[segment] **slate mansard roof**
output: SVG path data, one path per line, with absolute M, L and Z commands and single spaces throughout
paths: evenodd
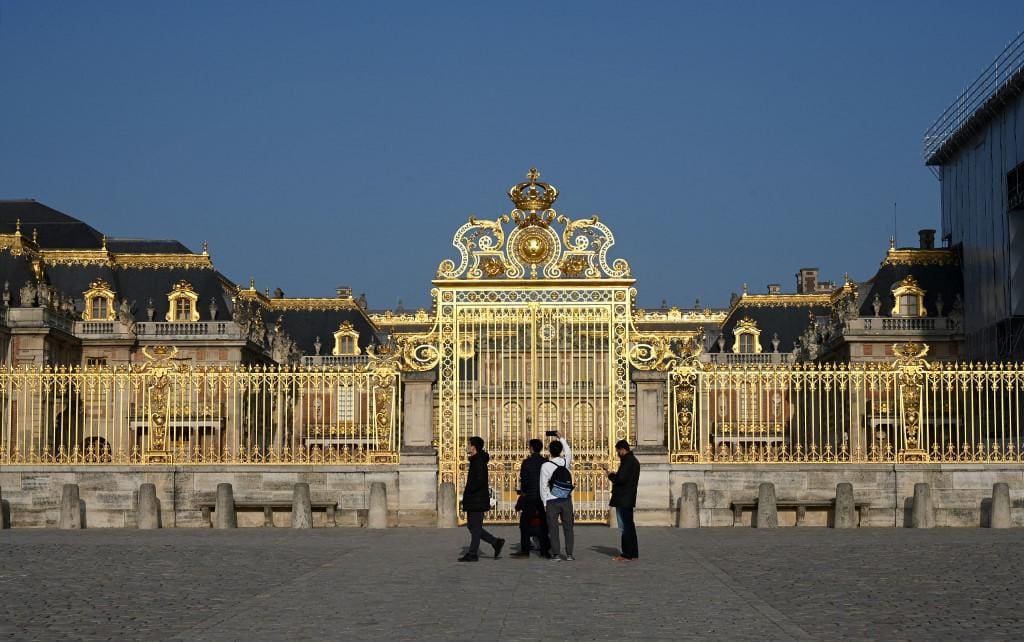
M 12 306 L 21 306 L 20 289 L 26 283 L 34 284 L 36 280 L 33 263 L 41 261 L 44 281 L 63 295 L 73 297 L 80 312 L 84 307 L 83 294 L 94 280 L 101 279 L 110 285 L 118 300 L 126 299 L 131 305 L 133 319 L 138 322 L 149 321 L 147 309 L 151 300 L 154 310 L 153 321 L 165 321 L 169 308 L 168 296 L 177 282 L 187 281 L 198 295 L 197 310 L 201 321 L 211 321 L 211 300 L 216 304 L 216 321 L 234 320 L 234 299 L 240 288 L 216 270 L 207 252 L 197 254 L 177 240 L 142 239 L 107 237 L 88 224 L 33 200 L 0 200 L 0 234 L 9 239 L 19 230 L 23 247 L 17 252 L 0 251 L 0 282 L 7 281 Z M 271 329 L 279 317 L 285 331 L 305 354 L 314 354 L 315 337 L 321 337 L 321 354 L 329 354 L 333 346 L 333 333 L 346 320 L 360 333 L 360 349 L 379 342 L 376 330 L 363 310 L 350 299 L 271 299 L 247 290 L 263 309 L 263 321 Z
M 734 339 L 734 330 L 739 322 L 748 318 L 754 321 L 760 331 L 760 343 L 762 352 L 769 353 L 774 351 L 772 343 L 773 336 L 777 334 L 779 342 L 778 353 L 791 352 L 800 337 L 810 325 L 812 315 L 816 317 L 828 316 L 831 312 L 828 294 L 815 293 L 813 294 L 744 294 L 737 300 L 729 311 L 725 320 L 720 327 L 720 334 L 725 340 L 724 352 L 731 352 Z M 719 353 L 717 342 L 711 345 L 710 352 Z

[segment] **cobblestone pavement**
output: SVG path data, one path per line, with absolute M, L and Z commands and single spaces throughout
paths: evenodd
M 705 529 L 698 531 L 640 529 L 641 561 L 625 565 L 612 562 L 618 532 L 599 527 L 577 528 L 576 563 L 510 559 L 518 532 L 510 526 L 493 529 L 510 541 L 501 559 L 462 564 L 454 562 L 469 538 L 465 530 L 256 529 L 135 531 L 131 530 L 9 530 L 0 532 L 0 639 L 269 639 L 352 638 L 503 640 L 530 639 L 673 639 L 696 637 L 740 639 L 929 638 L 1024 638 L 1024 613 L 1019 604 L 1024 568 L 1024 531 L 954 530 Z

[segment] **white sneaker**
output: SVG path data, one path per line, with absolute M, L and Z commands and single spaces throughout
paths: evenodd
M 565 561 L 575 561 L 575 559 L 573 555 L 566 555 Z
M 562 561 L 561 557 L 557 555 L 555 555 L 550 558 L 550 561 L 554 562 L 558 562 Z

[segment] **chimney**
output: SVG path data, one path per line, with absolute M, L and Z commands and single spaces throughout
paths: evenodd
M 352 291 L 351 287 L 347 286 L 340 286 L 336 288 L 336 294 L 337 298 L 346 299 L 352 299 Z
M 776 283 L 772 283 L 767 286 L 768 290 L 768 294 L 781 294 L 781 285 Z
M 814 293 L 817 289 L 817 284 L 819 273 L 819 268 L 801 268 L 797 274 L 797 293 L 801 294 Z
M 920 249 L 934 249 L 935 236 L 936 230 L 932 229 L 923 229 L 918 231 L 919 237 L 919 245 Z

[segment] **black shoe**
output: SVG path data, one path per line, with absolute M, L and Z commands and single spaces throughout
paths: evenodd
M 525 559 L 530 557 L 530 553 L 527 551 L 519 551 L 514 553 L 510 554 L 510 558 Z
M 468 553 L 458 559 L 459 562 L 477 562 L 479 559 L 478 555 Z
M 504 545 L 506 540 L 502 538 L 498 538 L 493 545 L 494 551 L 494 557 L 495 559 L 499 558 L 502 549 Z

